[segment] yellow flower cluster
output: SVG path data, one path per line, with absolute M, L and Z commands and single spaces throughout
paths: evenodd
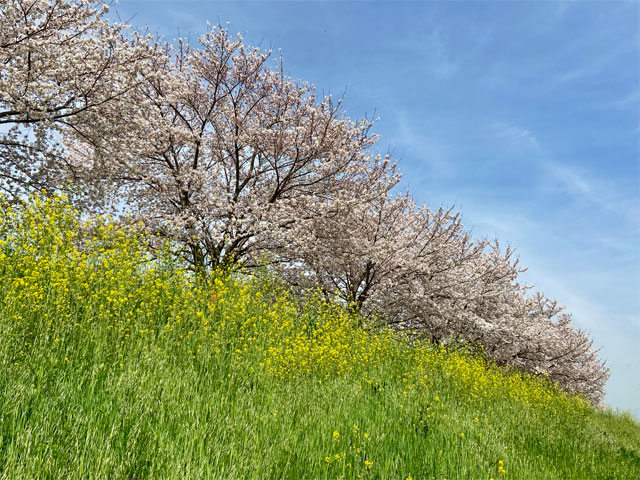
M 498 473 L 503 476 L 507 475 L 506 474 L 506 470 L 504 467 L 504 463 L 501 459 L 498 463 Z
M 179 328 L 174 344 L 187 337 L 196 320 L 206 331 L 208 321 L 204 312 L 196 316 L 197 306 L 204 302 L 193 302 L 204 295 L 204 288 L 189 280 L 187 272 L 176 267 L 170 269 L 170 263 L 161 258 L 151 259 L 149 247 L 134 228 L 119 227 L 105 218 L 90 222 L 81 222 L 77 211 L 73 210 L 62 196 L 49 198 L 34 196 L 26 204 L 13 208 L 6 204 L 1 204 L 0 229 L 0 300 L 10 321 L 3 325 L 4 333 L 13 339 L 15 362 L 20 362 L 36 341 L 64 347 L 65 338 L 74 328 L 86 332 L 91 324 L 100 323 L 110 334 L 117 349 L 123 350 L 132 337 L 155 338 L 173 330 L 189 316 L 188 328 Z M 159 251 L 157 256 L 168 256 L 169 252 Z
M 502 369 L 480 356 L 474 355 L 468 351 L 426 344 L 415 346 L 412 355 L 416 366 L 415 375 L 416 383 L 427 388 L 435 372 L 445 376 L 461 390 L 467 392 L 467 402 L 497 398 L 510 398 L 518 401 L 518 403 L 558 413 L 559 407 L 572 411 L 582 411 L 588 407 L 587 402 L 563 392 L 545 379 L 513 370 Z
M 367 432 L 361 436 L 359 427 L 355 423 L 350 435 L 341 436 L 338 431 L 334 431 L 332 435 L 332 449 L 338 449 L 342 451 L 324 456 L 324 462 L 328 468 L 332 468 L 340 471 L 351 470 L 354 478 L 360 478 L 373 468 L 374 462 L 368 458 L 367 450 L 370 444 L 370 437 Z
M 152 250 L 144 237 L 133 228 L 118 226 L 107 219 L 84 223 L 63 197 L 46 198 L 35 196 L 25 204 L 14 208 L 0 200 L 0 302 L 3 306 L 2 328 L 13 346 L 12 361 L 23 362 L 35 342 L 44 342 L 52 348 L 64 348 L 69 333 L 79 331 L 88 336 L 92 325 L 102 325 L 114 346 L 114 365 L 125 367 L 124 353 L 131 341 L 148 342 L 149 348 L 165 350 L 166 355 L 187 355 L 195 360 L 204 348 L 227 354 L 235 367 L 255 369 L 273 378 L 283 380 L 305 376 L 321 381 L 355 371 L 375 392 L 384 389 L 385 378 L 376 378 L 377 368 L 391 361 L 404 371 L 402 393 L 408 404 L 419 403 L 416 392 L 433 400 L 433 379 L 447 378 L 466 394 L 468 402 L 504 397 L 550 412 L 563 408 L 575 410 L 587 407 L 580 399 L 558 392 L 547 381 L 514 372 L 508 374 L 479 356 L 445 347 L 422 343 L 411 345 L 408 339 L 389 329 L 363 328 L 353 312 L 318 295 L 301 302 L 270 275 L 218 272 L 206 283 L 175 263 L 169 246 Z M 423 421 L 430 421 L 444 410 L 439 396 L 426 407 Z
M 268 347 L 268 354 L 266 362 L 268 373 L 279 378 L 288 378 L 313 374 L 321 379 L 350 372 L 357 368 L 366 368 L 389 357 L 392 350 L 392 339 L 388 332 L 370 332 L 358 326 L 353 315 L 317 298 L 307 304 L 315 306 L 314 310 L 307 313 L 307 317 L 296 321 L 278 319 L 274 325 L 283 334 Z

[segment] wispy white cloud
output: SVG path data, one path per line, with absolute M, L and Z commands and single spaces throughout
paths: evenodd
M 547 190 L 563 192 L 578 201 L 605 211 L 609 214 L 621 219 L 630 227 L 637 226 L 638 211 L 639 205 L 637 194 L 631 187 L 626 191 L 620 181 L 613 182 L 600 175 L 596 175 L 585 168 L 546 159 L 542 164 L 546 174 L 543 178 L 542 188 Z M 629 184 L 635 180 L 629 179 Z
M 583 197 L 589 200 L 601 203 L 598 196 L 595 191 L 594 183 L 593 179 L 589 179 L 586 174 L 577 168 L 572 166 L 551 161 L 547 161 L 545 165 L 547 173 L 554 179 L 558 181 L 560 187 L 569 193 L 578 196 Z M 611 205 L 604 205 L 608 207 Z
M 609 66 L 621 57 L 633 51 L 637 52 L 637 46 L 631 46 L 625 42 L 621 42 L 618 46 L 593 52 L 594 38 L 590 38 L 588 44 L 578 41 L 562 50 L 551 60 L 549 66 L 549 75 L 544 76 L 541 85 L 543 90 L 553 89 L 564 86 L 573 82 L 600 75 L 605 74 Z M 589 54 L 585 55 L 586 50 Z M 566 63 L 570 66 L 565 67 Z
M 471 212 L 474 226 L 486 235 L 494 235 L 506 241 L 520 243 L 523 238 L 527 238 L 529 232 L 536 232 L 541 230 L 542 226 L 541 224 L 525 214 L 505 207 L 498 209 L 492 206 L 489 208 L 472 209 L 473 207 L 466 209 L 465 212 Z
M 460 63 L 455 57 L 449 46 L 445 35 L 441 29 L 436 27 L 428 30 L 408 32 L 398 37 L 394 42 L 394 47 L 404 55 L 410 55 L 413 59 L 414 68 L 419 75 L 435 78 L 445 79 L 450 77 L 456 73 L 461 67 Z
M 575 0 L 557 0 L 551 5 L 553 5 L 556 18 L 561 18 L 565 16 L 569 11 L 575 2 Z
M 393 117 L 395 129 L 392 136 L 396 157 L 410 156 L 417 159 L 416 164 L 420 171 L 412 171 L 410 177 L 404 179 L 410 182 L 419 182 L 429 177 L 450 178 L 454 176 L 456 172 L 455 162 L 451 161 L 451 146 L 441 142 L 425 128 L 411 120 L 407 112 L 396 108 Z
M 567 194 L 576 200 L 607 211 L 623 218 L 630 224 L 637 223 L 638 207 L 638 197 L 620 188 L 620 181 L 611 182 L 601 175 L 597 175 L 587 168 L 553 159 L 553 153 L 544 148 L 536 135 L 530 128 L 505 121 L 495 121 L 489 124 L 489 133 L 500 142 L 501 147 L 511 154 L 524 154 L 529 158 L 533 155 L 533 159 L 544 174 L 530 178 L 531 183 L 538 182 L 538 187 L 542 190 L 552 191 Z M 638 98 L 637 91 L 634 98 Z
M 431 67 L 431 71 L 440 77 L 447 78 L 454 74 L 459 68 L 459 63 L 453 59 L 447 48 L 445 41 L 441 33 L 436 30 L 434 30 L 430 35 L 426 44 L 427 46 L 427 50 L 432 61 Z
M 615 101 L 606 105 L 613 108 L 622 109 L 630 107 L 640 108 L 640 89 L 636 90 L 631 92 L 627 95 Z
M 504 143 L 510 149 L 522 153 L 534 153 L 538 154 L 542 152 L 541 146 L 538 140 L 531 130 L 512 123 L 501 121 L 495 121 L 490 126 L 490 131 L 493 136 Z

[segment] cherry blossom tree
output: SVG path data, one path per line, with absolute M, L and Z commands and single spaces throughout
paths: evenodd
M 333 210 L 374 198 L 388 191 L 398 181 L 394 166 L 388 158 L 371 153 L 377 137 L 369 133 L 372 123 L 366 119 L 352 121 L 343 112 L 340 101 L 334 101 L 330 96 L 318 97 L 312 85 L 293 81 L 284 75 L 281 61 L 271 68 L 266 65 L 271 53 L 245 46 L 241 37 L 231 38 L 227 30 L 217 25 L 200 39 L 199 49 L 180 43 L 175 50 L 168 44 L 163 59 L 155 65 L 142 89 L 146 108 L 144 125 L 118 156 L 118 167 L 113 176 L 117 184 L 116 196 L 124 200 L 133 219 L 142 221 L 148 230 L 157 235 L 179 240 L 185 247 L 183 256 L 198 270 L 251 259 L 255 261 L 278 243 L 286 243 L 289 238 L 308 235 L 305 223 L 318 216 L 326 216 Z M 73 146 L 74 153 L 79 159 L 84 151 Z
M 450 209 L 433 212 L 423 206 L 419 208 L 408 194 L 394 197 L 386 193 L 372 200 L 342 209 L 327 218 L 316 217 L 310 225 L 315 241 L 309 242 L 305 239 L 294 240 L 280 252 L 290 267 L 285 273 L 302 286 L 319 286 L 327 293 L 331 292 L 356 309 L 368 314 L 375 313 L 377 304 L 385 304 L 383 311 L 389 314 L 394 305 L 404 297 L 400 290 L 408 287 L 421 274 L 435 274 L 435 270 L 429 271 L 441 258 L 446 258 L 453 253 L 445 250 L 456 244 L 452 239 L 461 233 L 459 216 Z M 392 316 L 399 323 L 409 319 L 401 320 L 395 312 Z M 378 298 L 383 291 L 391 295 L 383 299 Z
M 105 17 L 108 7 L 103 2 L 87 0 L 0 0 L 0 125 L 0 186 L 11 198 L 36 188 L 51 191 L 67 180 L 97 179 L 100 164 L 74 164 L 60 143 L 65 136 L 81 139 L 96 151 L 120 148 L 126 132 L 136 125 L 141 111 L 129 97 L 143 79 L 139 73 L 147 68 L 155 51 L 148 38 L 135 34 L 128 35 L 128 26 L 110 23 Z
M 323 290 L 335 293 L 346 302 L 366 314 L 385 313 L 391 323 L 403 326 L 414 326 L 420 321 L 430 329 L 436 339 L 436 325 L 446 302 L 451 302 L 451 308 L 470 303 L 474 297 L 493 293 L 490 288 L 498 279 L 511 278 L 519 272 L 515 265 L 495 262 L 491 269 L 485 251 L 490 244 L 486 240 L 472 241 L 471 234 L 463 229 L 460 214 L 451 208 L 432 211 L 424 206 L 418 207 L 408 193 L 394 198 L 387 195 L 342 211 L 328 219 L 318 218 L 313 225 L 313 233 L 318 241 L 293 243 L 285 254 L 297 259 L 288 263 L 301 265 L 298 277 L 308 285 L 320 285 Z M 484 288 L 479 287 L 484 280 Z
M 551 381 L 556 382 L 564 389 L 573 393 L 578 393 L 597 404 L 604 398 L 604 387 L 609 375 L 609 370 L 599 358 L 587 333 L 575 327 L 570 314 L 564 313 L 564 307 L 559 306 L 557 301 L 547 298 L 540 291 L 528 296 L 522 291 L 515 289 L 500 299 L 498 309 L 486 308 L 483 312 L 467 319 L 458 333 L 459 338 L 482 346 L 485 352 L 502 364 L 512 366 L 534 374 L 547 376 Z

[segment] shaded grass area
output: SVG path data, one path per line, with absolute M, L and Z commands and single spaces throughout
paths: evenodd
M 197 282 L 166 257 L 150 260 L 145 239 L 107 224 L 81 229 L 76 214 L 62 202 L 35 199 L 29 207 L 5 214 L 0 230 L 0 478 L 150 478 L 367 478 L 500 479 L 637 478 L 640 471 L 640 427 L 631 417 L 594 409 L 540 379 L 504 370 L 470 353 L 417 344 L 390 331 L 360 327 L 357 319 L 338 305 L 313 296 L 300 303 L 268 273 L 253 275 L 219 275 L 211 284 Z

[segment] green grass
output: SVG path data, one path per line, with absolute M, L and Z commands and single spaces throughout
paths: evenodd
M 415 345 L 386 331 L 362 330 L 348 313 L 315 297 L 299 303 L 269 275 L 220 277 L 213 285 L 199 284 L 165 258 L 157 262 L 146 261 L 144 242 L 130 233 L 105 227 L 84 235 L 70 234 L 78 229 L 74 214 L 61 203 L 37 201 L 27 209 L 13 213 L 0 224 L 0 479 L 76 478 L 117 479 L 286 478 L 475 479 L 628 479 L 640 477 L 640 425 L 631 417 L 589 407 L 582 400 L 568 396 L 542 380 L 502 370 L 471 354 Z

